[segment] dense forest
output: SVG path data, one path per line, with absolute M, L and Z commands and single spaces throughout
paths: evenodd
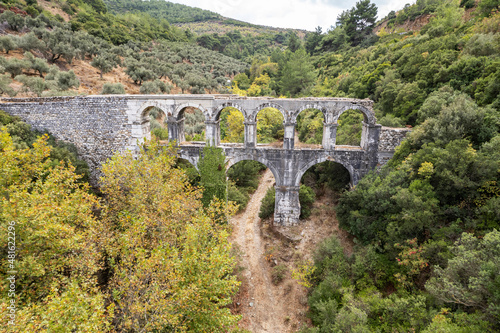
M 233 93 L 245 96 L 299 97 L 308 96 L 372 98 L 378 121 L 385 126 L 414 128 L 386 166 L 365 176 L 353 189 L 348 189 L 349 173 L 340 165 L 328 162 L 314 166 L 304 175 L 300 189 L 302 218 L 307 218 L 315 198 L 328 192 L 339 201 L 335 211 L 341 227 L 354 237 L 354 252 L 348 256 L 336 236 L 326 239 L 315 251 L 314 260 L 302 268 L 299 281 L 309 289 L 308 306 L 312 327 L 303 327 L 300 332 L 500 332 L 500 2 L 496 0 L 420 0 L 377 21 L 377 7 L 368 0 L 361 0 L 338 16 L 328 31 L 301 32 L 267 29 L 220 17 L 217 13 L 161 1 L 1 0 L 0 12 L 0 92 L 2 96 L 50 96 L 78 94 L 82 78 L 75 73 L 74 63 L 86 63 L 100 73 L 104 94 L 126 94 L 132 85 L 141 93 Z M 17 323 L 27 331 L 129 332 L 152 331 L 227 332 L 240 320 L 226 308 L 239 286 L 234 274 L 236 263 L 229 244 L 228 213 L 244 208 L 264 166 L 256 162 L 240 162 L 224 173 L 222 150 L 208 147 L 198 168 L 200 172 L 175 157 L 175 148 L 158 145 L 154 139 L 137 157 L 118 155 L 104 165 L 100 191 L 87 186 L 88 166 L 78 158 L 75 147 L 56 141 L 50 133 L 33 132 L 23 121 L 0 111 L 0 221 L 2 228 L 2 278 L 5 282 L 15 261 Z M 283 136 L 283 119 L 278 110 L 267 108 L 258 114 L 258 142 L 278 145 Z M 304 144 L 322 144 L 323 113 L 311 108 L 298 116 L 297 135 Z M 229 107 L 221 115 L 221 142 L 243 142 L 243 114 Z M 350 110 L 339 119 L 338 144 L 357 145 L 360 137 L 362 115 Z M 186 140 L 204 141 L 203 115 L 193 109 L 186 112 Z M 150 112 L 152 132 L 158 140 L 168 138 L 158 110 Z M 260 217 L 272 217 L 275 196 L 272 188 L 262 202 Z M 0 311 L 6 319 L 9 311 L 8 285 L 2 283 Z M 119 67 L 129 84 L 104 81 L 106 74 Z M 7 231 L 16 232 L 17 250 L 15 260 L 10 258 Z M 208 27 L 199 34 L 173 23 L 194 23 Z M 224 20 L 228 29 L 210 31 L 213 20 Z

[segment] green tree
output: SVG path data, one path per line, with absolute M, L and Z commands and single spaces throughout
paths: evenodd
M 93 58 L 90 64 L 94 67 L 100 70 L 100 78 L 103 79 L 103 74 L 110 72 L 111 70 L 120 64 L 120 60 L 118 56 L 114 54 L 108 53 L 101 53 L 101 54 Z
M 1 50 L 7 54 L 10 53 L 8 52 L 17 48 L 17 47 L 16 43 L 13 40 L 11 36 L 0 36 L 0 50 Z
M 199 160 L 198 167 L 200 174 L 200 184 L 203 188 L 203 196 L 201 200 L 204 207 L 209 207 L 213 199 L 217 199 L 223 202 L 225 202 L 227 198 L 227 194 L 226 167 L 225 156 L 222 148 L 209 146 L 204 147 L 202 155 Z
M 319 25 L 313 33 L 309 33 L 306 37 L 305 44 L 305 48 L 308 53 L 312 55 L 315 53 L 320 44 L 323 37 L 322 34 L 322 29 Z
M 295 32 L 291 32 L 289 35 L 287 43 L 288 47 L 288 48 L 291 52 L 295 52 L 300 49 L 302 45 L 300 40 Z
M 292 96 L 296 96 L 302 94 L 306 94 L 311 87 L 317 75 L 307 53 L 304 49 L 300 49 L 295 52 L 290 54 L 288 61 L 286 61 L 282 70 L 283 74 L 281 81 L 281 87 L 282 93 Z
M 105 83 L 103 86 L 102 92 L 100 93 L 105 94 L 125 94 L 125 90 L 123 84 L 119 83 Z
M 182 332 L 205 331 L 226 331 L 238 321 L 238 316 L 232 315 L 226 306 L 231 302 L 231 297 L 237 289 L 238 283 L 232 272 L 234 265 L 226 227 L 218 224 L 212 216 L 225 213 L 215 206 L 208 207 L 206 215 L 201 208 L 200 191 L 192 188 L 184 171 L 175 167 L 176 155 L 174 148 L 159 146 L 155 141 L 143 147 L 136 158 L 132 154 L 116 155 L 103 166 L 102 191 L 105 195 L 106 205 L 103 210 L 101 228 L 96 236 L 107 256 L 110 271 L 107 280 L 109 296 L 116 305 L 114 320 L 116 330 L 141 331 L 168 330 Z
M 355 7 L 349 10 L 342 12 L 337 18 L 336 24 L 343 27 L 352 45 L 354 46 L 358 45 L 371 34 L 376 20 L 377 12 L 377 6 L 369 1 L 371 0 L 361 0 L 356 3 Z
M 437 298 L 447 303 L 455 304 L 466 309 L 480 310 L 485 314 L 485 318 L 497 328 L 500 322 L 500 276 L 498 272 L 498 263 L 500 259 L 500 232 L 494 230 L 480 239 L 469 233 L 463 233 L 460 239 L 450 249 L 453 255 L 448 261 L 446 268 L 434 267 L 434 276 L 426 283 L 426 289 Z

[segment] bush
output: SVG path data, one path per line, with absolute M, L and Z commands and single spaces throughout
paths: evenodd
M 310 216 L 311 212 L 311 207 L 315 200 L 315 194 L 313 190 L 309 187 L 305 185 L 301 184 L 303 185 L 300 185 L 299 195 L 299 199 L 301 207 L 301 211 L 300 218 L 306 218 Z
M 126 93 L 123 84 L 119 83 L 105 83 L 103 86 L 103 88 L 101 93 L 104 94 L 124 94 Z
M 235 182 L 236 186 L 240 187 L 249 188 L 252 192 L 256 190 L 259 184 L 259 172 L 266 169 L 265 165 L 259 162 L 255 161 L 245 160 L 246 161 L 241 161 L 232 166 L 227 172 L 227 176 L 231 181 Z
M 64 91 L 68 90 L 71 88 L 78 88 L 80 84 L 80 83 L 73 70 L 69 70 L 71 71 L 61 71 L 56 74 L 55 79 L 57 86 L 59 90 Z
M 157 127 L 152 130 L 151 133 L 153 135 L 159 140 L 168 140 L 168 129 L 166 128 Z
M 272 270 L 271 275 L 273 284 L 278 285 L 284 278 L 288 270 L 286 265 L 285 264 L 281 264 L 272 268 Z
M 245 189 L 240 189 L 234 184 L 235 183 L 231 181 L 229 182 L 228 191 L 228 200 L 231 201 L 235 202 L 238 206 L 238 212 L 243 211 L 246 207 L 248 203 L 249 200 L 249 196 Z
M 273 215 L 274 214 L 275 206 L 275 189 L 276 188 L 272 187 L 267 190 L 267 191 L 261 203 L 260 211 L 259 212 L 259 216 L 261 219 L 265 219 Z
M 11 36 L 0 36 L 0 50 L 1 50 L 7 54 L 12 50 L 15 50 L 17 47 L 16 43 L 14 41 Z
M 159 93 L 160 89 L 160 88 L 156 82 L 150 81 L 146 81 L 148 82 L 144 82 L 140 88 L 140 93 L 143 94 L 155 94 Z

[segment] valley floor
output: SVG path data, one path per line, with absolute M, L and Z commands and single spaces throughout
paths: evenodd
M 239 260 L 239 277 L 242 282 L 239 293 L 235 298 L 232 307 L 233 312 L 242 315 L 239 327 L 254 333 L 270 332 L 275 333 L 295 332 L 305 325 L 310 327 L 310 321 L 307 317 L 307 289 L 291 278 L 291 271 L 299 264 L 312 259 L 312 253 L 319 242 L 325 238 L 335 234 L 340 238 L 347 254 L 352 252 L 352 240 L 346 233 L 339 229 L 335 214 L 332 196 L 328 194 L 321 196 L 314 204 L 311 217 L 303 221 L 298 226 L 290 228 L 274 228 L 269 221 L 262 221 L 258 216 L 262 200 L 268 188 L 274 185 L 274 178 L 269 168 L 261 177 L 259 187 L 252 196 L 245 211 L 232 218 L 233 233 L 231 239 Z

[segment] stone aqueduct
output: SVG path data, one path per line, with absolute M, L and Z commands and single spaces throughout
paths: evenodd
M 301 177 L 311 166 L 328 160 L 342 164 L 350 172 L 351 184 L 355 185 L 364 174 L 385 163 L 393 154 L 395 148 L 407 133 L 406 129 L 385 128 L 377 124 L 370 100 L 338 98 L 313 98 L 283 99 L 259 97 L 251 98 L 234 95 L 115 95 L 103 96 L 35 98 L 5 98 L 0 101 L 0 108 L 10 114 L 18 116 L 37 129 L 51 131 L 58 139 L 75 143 L 80 155 L 89 163 L 92 171 L 91 182 L 97 185 L 100 165 L 117 151 L 137 150 L 139 142 L 150 137 L 149 122 L 149 111 L 153 106 L 161 109 L 167 117 L 169 140 L 179 144 L 179 155 L 196 166 L 205 143 L 184 143 L 184 110 L 188 107 L 198 108 L 205 115 L 206 143 L 224 148 L 229 167 L 242 160 L 253 160 L 261 162 L 272 171 L 276 181 L 275 224 L 290 225 L 297 223 L 300 215 L 299 188 Z M 297 115 L 302 111 L 310 108 L 319 109 L 324 115 L 323 145 L 317 149 L 295 148 L 294 138 Z M 277 108 L 284 117 L 284 136 L 283 149 L 257 144 L 257 113 L 265 107 Z M 338 120 L 341 114 L 350 109 L 359 110 L 364 116 L 361 144 L 357 147 L 336 145 Z M 244 144 L 220 144 L 219 118 L 221 111 L 228 106 L 237 108 L 244 116 Z

